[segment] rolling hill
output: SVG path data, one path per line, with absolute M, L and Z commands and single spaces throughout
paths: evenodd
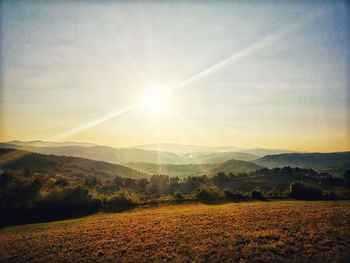
M 173 177 L 178 176 L 178 177 L 195 176 L 207 174 L 218 164 L 201 164 L 203 165 L 195 164 L 165 164 L 145 163 L 140 162 L 136 163 L 128 163 L 124 165 L 136 170 L 149 175 L 158 174 L 165 174 Z
M 185 177 L 188 176 L 197 176 L 206 175 L 211 176 L 215 175 L 219 172 L 224 172 L 228 174 L 232 172 L 233 174 L 244 173 L 249 173 L 264 168 L 261 166 L 250 162 L 232 159 L 220 164 L 215 163 L 211 164 L 185 164 L 181 165 L 167 164 L 141 163 L 129 163 L 124 165 L 136 170 L 150 175 L 157 174 L 165 174 L 171 176 Z
M 340 172 L 350 168 L 350 152 L 336 152 L 334 153 L 296 153 L 273 155 L 268 155 L 258 159 L 253 162 L 255 163 L 269 168 L 278 167 L 283 167 L 287 166 L 305 168 L 311 168 L 320 171 Z
M 221 164 L 214 168 L 211 172 L 215 174 L 219 172 L 224 172 L 227 174 L 231 173 L 235 174 L 242 173 L 249 173 L 263 168 L 262 166 L 255 164 L 251 162 L 244 161 L 232 159 Z
M 11 141 L 6 143 L 13 145 L 21 146 L 44 147 L 51 147 L 70 146 L 78 146 L 87 147 L 96 146 L 96 144 L 85 142 L 69 142 L 71 141 L 65 142 L 53 142 L 47 141 L 36 140 L 32 141 Z
M 92 145 L 85 143 L 75 143 L 69 142 L 61 143 L 37 141 L 27 142 L 11 141 L 13 142 L 0 143 L 0 148 L 9 148 L 23 150 L 45 154 L 51 154 L 65 156 L 69 156 L 85 158 L 95 160 L 104 161 L 117 164 L 121 164 L 138 162 L 162 164 L 202 164 L 207 163 L 211 164 L 224 162 L 231 159 L 250 161 L 258 158 L 259 156 L 243 152 L 215 152 L 209 153 L 203 152 L 199 152 L 191 154 L 178 154 L 173 152 L 149 150 L 134 148 L 115 148 L 106 146 Z
M 32 171 L 43 172 L 56 175 L 58 174 L 71 179 L 72 177 L 79 178 L 83 178 L 87 176 L 110 178 L 117 176 L 127 178 L 144 178 L 145 175 L 128 167 L 123 166 L 100 161 L 89 160 L 84 158 L 46 155 L 19 150 L 9 149 L 0 149 L 0 158 L 4 160 L 7 156 L 17 154 L 21 157 L 8 162 L 4 162 L 0 163 L 0 168 L 7 169 L 21 169 L 25 170 L 27 169 Z
M 274 154 L 289 153 L 293 151 L 281 149 L 254 148 L 243 148 L 232 146 L 209 146 L 189 145 L 170 143 L 159 143 L 155 144 L 139 145 L 132 147 L 135 148 L 149 150 L 161 151 L 172 152 L 180 155 L 184 155 L 192 154 L 196 155 L 200 153 L 203 154 L 215 153 L 232 152 L 239 152 L 251 154 L 260 157 L 270 154 Z
M 130 148 L 114 148 L 106 146 L 74 146 L 70 145 L 66 146 L 51 146 L 47 147 L 27 146 L 21 146 L 13 144 L 7 143 L 1 143 L 0 148 L 9 148 L 16 149 L 25 150 L 38 153 L 47 154 L 51 154 L 63 156 L 68 156 L 85 158 L 93 160 L 103 161 L 117 164 L 121 164 L 131 162 L 139 162 L 162 163 L 168 163 L 177 164 L 188 163 L 185 157 L 182 157 L 173 153 L 167 152 L 160 152 L 152 151 Z
M 147 150 L 163 151 L 172 152 L 178 154 L 199 153 L 206 153 L 221 152 L 238 151 L 241 149 L 240 148 L 232 146 L 205 146 L 191 145 L 187 145 L 171 143 L 157 143 L 159 144 L 155 144 L 139 145 L 132 147 L 135 148 Z
M 231 159 L 246 161 L 250 161 L 254 160 L 258 158 L 258 156 L 250 154 L 243 152 L 216 152 L 218 153 L 201 154 L 191 155 L 194 161 L 192 162 L 200 164 L 207 163 L 217 163 L 217 164 L 225 162 Z

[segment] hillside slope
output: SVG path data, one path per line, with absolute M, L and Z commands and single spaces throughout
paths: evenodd
M 215 153 L 203 154 L 198 154 L 193 156 L 193 163 L 197 163 L 201 164 L 206 163 L 222 163 L 227 161 L 231 159 L 246 161 L 250 161 L 254 160 L 258 158 L 258 156 L 252 154 L 241 152 L 219 152 Z
M 305 168 L 310 168 L 318 170 L 341 170 L 350 169 L 350 152 L 336 152 L 334 153 L 296 153 L 273 155 L 268 155 L 258 159 L 253 162 L 255 163 L 269 168 L 278 167 L 283 167 L 287 166 Z
M 0 148 L 9 148 L 16 149 L 25 150 L 38 153 L 47 154 L 52 154 L 56 155 L 78 157 L 85 158 L 93 160 L 104 161 L 112 163 L 119 164 L 130 162 L 139 162 L 162 163 L 182 164 L 187 162 L 185 158 L 169 152 L 160 152 L 145 150 L 129 148 L 114 148 L 106 146 L 92 146 L 88 147 L 84 146 L 55 146 L 45 147 L 25 146 L 21 146 L 13 144 L 7 143 L 1 143 Z
M 254 163 L 250 162 L 232 159 L 231 159 L 219 165 L 212 170 L 212 173 L 216 174 L 216 173 L 220 172 L 224 172 L 227 174 L 231 173 L 235 174 L 240 173 L 250 173 L 263 168 L 263 167 Z
M 195 176 L 207 174 L 217 165 L 215 164 L 177 164 L 179 165 L 173 164 L 162 164 L 148 163 L 137 162 L 133 163 L 128 163 L 124 165 L 136 170 L 150 175 L 159 174 L 163 174 L 168 175 L 172 177 L 179 176 L 177 177 Z
M 21 158 L 13 159 L 12 161 L 4 163 L 0 163 L 0 168 L 7 169 L 21 169 L 62 175 L 68 177 L 75 177 L 82 178 L 89 176 L 112 178 L 116 176 L 122 177 L 139 178 L 145 177 L 145 175 L 130 168 L 124 166 L 98 161 L 90 160 L 82 158 L 50 155 L 46 155 L 24 151 L 11 149 L 0 149 L 0 159 L 6 159 L 6 156 L 15 154 L 19 154 Z

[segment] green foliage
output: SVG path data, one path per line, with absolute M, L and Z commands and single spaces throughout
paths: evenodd
M 65 178 L 60 178 L 56 179 L 56 180 L 54 184 L 54 186 L 62 187 L 66 187 L 69 186 L 69 181 Z
M 41 212 L 66 212 L 75 211 L 73 212 L 82 211 L 96 211 L 100 207 L 102 203 L 100 199 L 92 198 L 87 188 L 80 186 L 76 186 L 76 187 L 60 189 L 60 190 L 53 191 L 46 195 L 41 197 L 37 202 L 36 207 L 32 208 Z
M 196 197 L 201 200 L 205 200 L 216 199 L 224 197 L 224 194 L 222 190 L 216 186 L 215 185 L 207 184 L 203 184 L 197 189 L 196 193 Z
M 179 201 L 184 199 L 185 198 L 183 194 L 181 192 L 177 191 L 173 194 L 175 200 Z
M 290 186 L 289 196 L 293 198 L 307 200 L 320 200 L 324 198 L 323 191 L 319 188 L 310 184 L 309 184 L 302 182 L 293 182 Z
M 346 187 L 350 188 L 350 170 L 346 170 L 344 173 L 343 177 L 344 179 L 344 183 Z
M 225 198 L 226 198 L 233 201 L 238 201 L 246 199 L 246 197 L 241 193 L 237 192 L 235 193 L 228 190 L 225 190 L 224 192 Z
M 89 188 L 94 188 L 98 183 L 98 181 L 96 177 L 92 177 L 90 176 L 86 178 L 84 184 L 86 186 Z
M 254 189 L 251 193 L 251 197 L 254 199 L 256 199 L 260 200 L 264 198 L 263 193 L 258 189 Z
M 107 210 L 114 211 L 118 211 L 127 209 L 140 203 L 140 199 L 139 195 L 129 190 L 124 189 L 119 191 L 107 199 L 105 204 L 107 209 Z
M 84 214 L 93 212 L 98 210 L 101 205 L 101 200 L 91 197 L 87 188 L 80 186 L 70 187 L 66 179 L 58 178 L 57 182 L 45 176 L 33 175 L 28 176 L 28 171 L 21 175 L 12 176 L 7 173 L 0 174 L 0 210 L 3 214 L 0 221 L 0 225 L 31 222 L 68 217 L 74 214 Z

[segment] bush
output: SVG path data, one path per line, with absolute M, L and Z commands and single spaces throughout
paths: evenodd
M 86 214 L 97 211 L 101 205 L 101 201 L 98 199 L 92 198 L 87 189 L 82 187 L 62 188 L 55 187 L 55 190 L 48 192 L 42 190 L 42 183 L 40 178 L 33 177 L 35 178 L 13 178 L 0 188 L 0 210 L 4 212 L 0 220 L 0 225 L 8 225 L 20 223 L 28 223 L 59 219 Z
M 251 193 L 251 197 L 254 199 L 262 199 L 264 198 L 263 194 L 260 190 L 256 189 L 254 189 Z
M 88 190 L 84 187 L 78 186 L 71 188 L 65 188 L 58 191 L 53 191 L 46 195 L 41 197 L 37 202 L 37 204 L 34 204 L 33 210 L 44 213 L 45 212 L 71 212 L 75 213 L 80 212 L 88 212 L 97 211 L 102 203 L 100 199 L 92 198 Z
M 331 192 L 329 193 L 324 195 L 324 199 L 329 200 L 338 200 L 342 198 L 335 193 L 336 192 Z
M 343 177 L 344 179 L 344 185 L 349 188 L 350 188 L 350 170 L 346 170 L 344 173 Z
M 216 186 L 208 184 L 204 184 L 206 185 L 202 185 L 197 189 L 196 193 L 196 197 L 201 200 L 207 200 L 221 198 L 224 196 L 223 192 Z
M 140 199 L 138 195 L 135 193 L 128 190 L 121 190 L 114 194 L 113 196 L 106 200 L 106 206 L 108 210 L 113 211 L 119 211 L 128 209 L 140 203 Z
M 226 191 L 225 189 L 224 194 L 227 199 L 234 200 L 243 200 L 247 198 L 242 194 L 240 193 L 232 193 L 231 191 L 227 190 Z
M 301 182 L 294 182 L 290 184 L 290 190 L 288 195 L 293 198 L 297 199 L 310 200 L 318 200 L 323 199 L 324 195 L 321 189 L 315 186 Z
M 282 197 L 286 195 L 286 194 L 281 191 L 277 189 L 274 189 L 272 190 L 267 193 L 266 194 L 267 197 Z
M 175 197 L 173 198 L 177 201 L 183 200 L 184 198 L 184 196 L 181 192 L 177 191 L 176 191 L 173 196 Z

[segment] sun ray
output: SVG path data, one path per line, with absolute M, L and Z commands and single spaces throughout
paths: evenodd
M 258 51 L 271 45 L 277 42 L 277 41 L 291 33 L 315 18 L 321 14 L 316 14 L 306 18 L 298 21 L 285 27 L 278 31 L 246 47 L 224 59 L 195 74 L 183 81 L 175 85 L 171 89 L 172 91 L 185 86 L 191 82 L 196 80 L 229 64 L 236 63 L 243 58 L 253 54 Z
M 114 118 L 130 111 L 138 106 L 138 104 L 134 104 L 130 106 L 129 106 L 117 111 L 107 115 L 94 121 L 86 123 L 68 131 L 62 133 L 54 136 L 49 139 L 51 140 L 60 140 L 65 139 L 82 132 L 98 125 L 104 122 Z
M 130 65 L 134 71 L 135 72 L 135 76 L 138 78 L 140 83 L 144 83 L 145 81 L 145 79 L 135 61 L 134 58 L 129 51 L 129 50 L 122 40 L 119 36 L 119 35 L 115 33 L 115 30 L 113 30 L 111 24 L 109 23 L 104 19 L 105 17 L 101 11 L 101 15 L 98 17 L 102 18 L 101 21 L 104 26 L 104 28 L 107 28 L 109 32 L 105 34 L 111 36 L 121 49 L 122 50 Z

